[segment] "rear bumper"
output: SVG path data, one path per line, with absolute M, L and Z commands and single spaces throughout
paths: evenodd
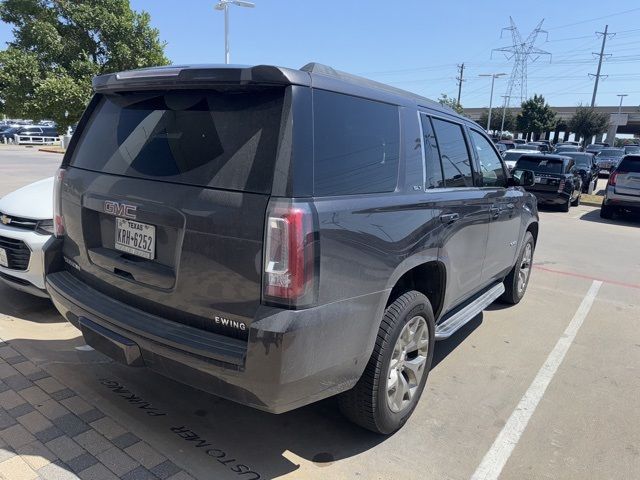
M 43 251 L 46 243 L 51 239 L 51 235 L 43 235 L 30 230 L 26 230 L 0 224 L 0 237 L 8 238 L 14 240 L 18 240 L 24 243 L 30 252 L 28 265 L 26 269 L 21 270 L 0 266 L 0 279 L 12 287 L 41 297 L 48 297 L 45 290 L 44 273 L 44 256 Z
M 556 205 L 558 206 L 566 204 L 570 197 L 568 193 L 564 192 L 550 191 L 552 192 L 538 191 L 529 191 L 537 197 L 538 204 L 547 205 Z
M 273 413 L 281 413 L 336 394 L 353 387 L 361 375 L 369 358 L 377 330 L 376 318 L 384 307 L 384 295 L 379 293 L 300 311 L 284 310 L 261 306 L 249 330 L 248 340 L 233 339 L 151 315 L 117 301 L 92 289 L 67 271 L 47 275 L 47 288 L 53 302 L 63 316 L 82 331 L 87 343 L 115 359 L 131 366 L 145 366 L 165 376 L 227 399 Z
M 626 195 L 620 194 L 615 192 L 615 187 L 609 185 L 606 190 L 604 199 L 603 200 L 603 205 L 607 206 L 623 208 L 633 210 L 640 211 L 640 196 L 630 195 Z

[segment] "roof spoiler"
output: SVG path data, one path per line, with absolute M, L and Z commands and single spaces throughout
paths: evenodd
M 126 71 L 94 77 L 92 84 L 94 91 L 98 93 L 133 90 L 142 90 L 179 87 L 188 88 L 203 88 L 224 85 L 264 84 L 271 85 L 310 85 L 310 77 L 307 72 L 265 65 L 253 66 L 203 65 L 201 66 L 175 66 L 157 67 Z

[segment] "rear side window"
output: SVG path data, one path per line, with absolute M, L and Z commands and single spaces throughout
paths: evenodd
M 425 115 L 421 115 L 421 120 L 424 138 L 423 143 L 425 151 L 425 189 L 441 188 L 444 187 L 443 175 L 436 138 L 433 129 L 430 118 Z
M 225 92 L 209 91 L 184 91 L 129 93 L 106 95 L 101 97 L 84 130 L 70 162 L 73 166 L 112 174 L 203 186 L 270 194 L 274 170 L 283 107 L 284 89 L 234 89 Z
M 621 162 L 618 167 L 618 171 L 631 172 L 640 172 L 640 156 L 626 156 Z
M 394 191 L 397 185 L 400 144 L 399 114 L 397 106 L 321 90 L 314 90 L 314 195 L 321 196 L 343 195 L 390 192 Z
M 444 175 L 445 187 L 473 187 L 473 180 L 471 162 L 464 135 L 461 125 L 436 118 L 432 119 L 440 154 Z

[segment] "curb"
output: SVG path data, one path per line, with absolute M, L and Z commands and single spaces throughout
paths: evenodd
M 586 201 L 582 200 L 581 203 L 581 205 L 584 205 L 597 207 L 601 207 L 602 204 L 600 203 Z
M 40 148 L 39 151 L 43 152 L 52 153 L 56 153 L 63 154 L 66 152 L 63 150 L 51 148 Z

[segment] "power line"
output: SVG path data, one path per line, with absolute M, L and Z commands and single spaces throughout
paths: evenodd
M 589 19 L 568 24 L 552 27 L 548 30 L 556 30 L 562 28 L 589 23 L 599 20 L 625 14 L 634 12 L 640 10 L 640 7 L 631 9 L 602 16 Z
M 606 39 L 610 36 L 614 36 L 614 33 L 608 33 L 608 25 L 606 25 L 604 31 L 605 32 L 596 32 L 597 34 L 602 36 L 602 42 L 601 49 L 599 54 L 597 54 L 599 58 L 598 63 L 597 71 L 595 75 L 595 80 L 591 104 L 592 109 L 595 105 L 595 103 L 599 81 L 601 74 L 602 61 L 605 56 L 604 50 L 605 50 Z

